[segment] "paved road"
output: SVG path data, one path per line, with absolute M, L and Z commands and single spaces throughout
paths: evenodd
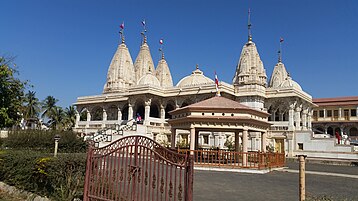
M 275 171 L 265 174 L 258 174 L 240 173 L 226 172 L 204 171 L 195 170 L 194 175 L 194 201 L 235 201 L 239 200 L 248 201 L 294 201 L 298 200 L 298 173 L 280 172 Z M 308 174 L 306 176 L 306 195 L 319 196 L 325 195 L 334 198 L 334 200 L 358 200 L 358 179 L 334 176 L 327 176 Z M 307 164 L 306 169 L 310 171 L 330 171 L 334 173 L 347 174 L 354 174 L 358 175 L 358 167 L 353 167 L 312 164 Z M 286 165 L 293 169 L 298 168 L 297 164 L 294 163 Z

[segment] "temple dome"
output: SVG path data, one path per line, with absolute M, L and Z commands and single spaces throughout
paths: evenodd
M 147 74 L 140 78 L 137 84 L 138 85 L 145 85 L 156 86 L 160 86 L 160 83 L 158 79 L 149 71 Z
M 194 86 L 200 85 L 211 84 L 215 82 L 211 79 L 205 76 L 204 75 L 202 71 L 197 68 L 197 69 L 193 71 L 191 75 L 185 77 L 178 82 L 177 86 L 179 87 Z
M 278 87 L 283 88 L 291 88 L 302 91 L 302 90 L 301 86 L 290 77 L 288 76 L 284 82 L 282 82 L 282 84 Z

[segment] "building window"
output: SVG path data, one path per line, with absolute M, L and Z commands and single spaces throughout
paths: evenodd
M 214 116 L 214 113 L 211 114 Z
M 351 109 L 351 114 L 352 118 L 353 116 L 357 116 L 357 110 L 355 109 Z
M 334 117 L 337 118 L 338 118 L 338 110 L 334 110 Z
M 303 150 L 303 143 L 298 143 L 298 148 L 299 150 Z
M 232 116 L 234 116 L 233 112 L 231 115 Z
M 203 144 L 209 144 L 209 135 L 203 135 Z
M 332 110 L 327 110 L 327 117 L 332 117 Z
M 320 110 L 319 113 L 319 117 L 324 117 L 324 110 Z
M 313 111 L 313 118 L 317 118 L 317 111 Z
M 225 116 L 225 113 L 222 113 L 222 116 Z
M 204 113 L 202 113 L 202 116 L 204 116 Z

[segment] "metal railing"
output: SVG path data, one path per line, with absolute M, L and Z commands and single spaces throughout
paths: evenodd
M 285 163 L 285 153 L 257 152 L 238 152 L 223 150 L 207 150 L 193 150 L 194 161 L 196 166 L 209 166 L 214 167 L 237 168 L 265 169 L 279 167 L 283 167 Z M 190 154 L 191 151 L 188 149 L 178 149 L 178 153 L 183 153 Z

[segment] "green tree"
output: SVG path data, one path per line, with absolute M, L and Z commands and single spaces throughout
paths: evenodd
M 37 119 L 39 114 L 40 109 L 39 104 L 40 104 L 38 98 L 36 98 L 36 92 L 32 91 L 28 91 L 28 92 L 25 96 L 24 116 L 25 118 L 26 119 Z
M 17 124 L 21 118 L 21 111 L 23 103 L 24 97 L 24 91 L 26 83 L 15 77 L 15 74 L 19 74 L 17 70 L 11 67 L 11 65 L 15 66 L 13 63 L 13 58 L 0 57 L 0 128 L 8 128 L 13 126 Z
M 65 109 L 65 117 L 64 122 L 65 130 L 72 130 L 73 126 L 74 127 L 76 119 L 76 110 L 74 106 L 70 106 Z
M 55 107 L 51 109 L 49 113 L 50 119 L 48 123 L 51 129 L 52 128 L 54 130 L 59 130 L 63 128 L 63 124 L 65 116 L 65 112 L 64 111 L 61 107 L 55 106 Z
M 42 103 L 42 106 L 43 112 L 41 116 L 42 118 L 46 117 L 50 119 L 51 121 L 51 114 L 53 114 L 53 109 L 56 108 L 56 103 L 59 101 L 52 96 L 47 96 Z

